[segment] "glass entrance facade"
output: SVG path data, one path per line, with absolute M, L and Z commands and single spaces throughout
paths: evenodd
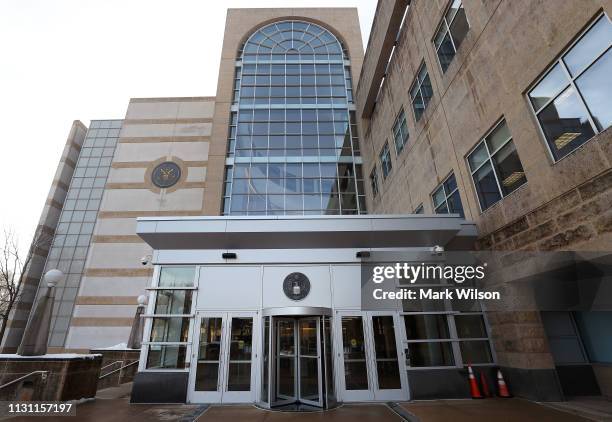
M 305 410 L 313 408 L 329 408 L 336 404 L 333 376 L 331 324 L 331 318 L 327 316 L 265 316 L 263 334 L 263 363 L 261 371 L 261 394 L 260 403 L 262 407 L 286 410 Z
M 233 101 L 230 119 L 223 204 L 223 215 L 291 215 L 358 214 L 365 212 L 365 203 L 359 144 L 353 101 L 353 89 L 349 54 L 338 39 L 326 29 L 312 23 L 297 21 L 282 21 L 267 25 L 253 33 L 242 47 L 236 62 Z

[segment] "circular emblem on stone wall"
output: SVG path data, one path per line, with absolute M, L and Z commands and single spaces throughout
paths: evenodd
M 179 180 L 181 176 L 181 169 L 176 163 L 172 162 L 164 162 L 155 167 L 152 173 L 152 181 L 157 187 L 162 188 L 167 188 L 172 186 L 176 184 Z
M 283 288 L 285 295 L 289 298 L 293 300 L 300 300 L 304 298 L 309 294 L 310 288 L 310 282 L 306 275 L 299 272 L 295 272 L 288 275 L 284 280 L 283 284 Z

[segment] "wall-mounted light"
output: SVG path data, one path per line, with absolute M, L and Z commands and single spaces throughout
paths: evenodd
M 356 253 L 356 257 L 359 258 L 369 258 L 371 255 L 372 254 L 368 251 L 359 251 Z
M 222 253 L 222 258 L 225 259 L 235 259 L 237 258 L 237 254 L 232 252 L 226 252 Z

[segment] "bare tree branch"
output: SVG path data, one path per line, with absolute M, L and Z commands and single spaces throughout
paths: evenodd
M 28 275 L 28 270 L 34 256 L 39 249 L 48 250 L 52 239 L 52 235 L 43 233 L 40 229 L 36 232 L 34 238 L 26 256 L 24 258 L 20 252 L 18 241 L 13 232 L 5 229 L 0 244 L 0 343 L 4 336 L 9 319 L 15 306 L 21 299 L 23 292 L 24 281 Z

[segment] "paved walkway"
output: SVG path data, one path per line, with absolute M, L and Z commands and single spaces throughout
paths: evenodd
M 260 409 L 253 406 L 211 406 L 202 416 L 197 419 L 197 422 L 215 422 L 224 420 L 234 422 L 315 422 L 319 421 L 334 422 L 397 422 L 403 420 L 383 404 L 355 404 L 353 405 L 344 405 L 335 409 L 330 410 L 323 412 L 291 412 L 269 411 Z
M 326 412 L 284 412 L 263 410 L 250 405 L 221 406 L 129 404 L 131 385 L 126 384 L 118 387 L 99 391 L 96 400 L 78 404 L 75 417 L 45 417 L 44 421 L 59 422 L 81 421 L 108 422 L 136 422 L 153 421 L 176 422 L 215 422 L 219 421 L 238 422 L 354 422 L 395 422 L 406 420 L 413 422 L 490 422 L 582 422 L 595 420 L 608 421 L 609 419 L 592 418 L 592 414 L 587 418 L 560 409 L 519 399 L 453 400 L 416 401 L 400 403 L 392 406 L 406 416 L 405 420 L 384 404 L 347 404 Z M 41 422 L 41 417 L 17 417 L 9 420 L 19 422 Z
M 401 403 L 402 408 L 423 422 L 483 422 L 487 421 L 506 422 L 584 422 L 593 420 L 522 399 L 514 398 L 509 399 L 461 400 L 445 400 L 417 401 Z
M 567 401 L 563 402 L 546 403 L 545 405 L 589 418 L 593 420 L 605 422 L 612 422 L 612 399 L 599 396 L 595 397 L 570 397 Z

